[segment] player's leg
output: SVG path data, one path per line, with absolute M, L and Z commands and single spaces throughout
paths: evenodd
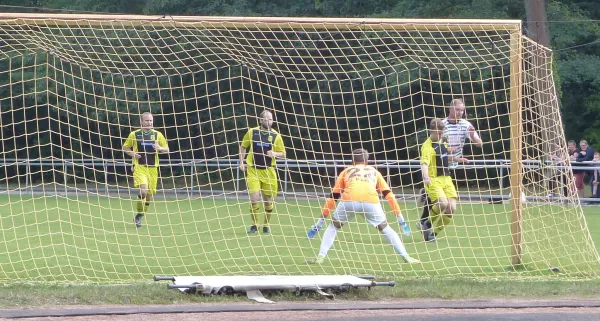
M 144 213 L 144 208 L 146 203 L 146 199 L 148 195 L 149 183 L 148 167 L 136 166 L 135 165 L 133 174 L 134 182 L 134 186 L 139 188 L 139 191 L 136 202 L 136 214 L 134 218 L 134 222 L 138 228 L 142 226 L 142 220 Z
M 385 214 L 380 204 L 362 203 L 363 207 L 363 212 L 367 221 L 367 222 L 377 228 L 385 238 L 393 247 L 397 254 L 399 254 L 405 263 L 420 263 L 420 261 L 409 256 L 401 239 L 397 233 L 391 228 L 387 222 Z
M 320 248 L 319 253 L 315 259 L 311 259 L 305 262 L 311 264 L 321 264 L 326 256 L 328 252 L 333 245 L 337 234 L 337 230 L 341 229 L 343 225 L 350 220 L 354 218 L 355 214 L 354 209 L 354 202 L 339 202 L 332 216 L 332 222 L 326 229 L 323 235 Z
M 432 179 L 430 183 L 426 188 L 427 193 L 431 201 L 431 204 L 428 218 L 426 222 L 425 227 L 429 227 L 421 230 L 425 241 L 427 242 L 431 241 L 435 241 L 435 238 L 433 229 L 437 220 L 439 217 L 440 213 L 444 211 L 447 205 L 447 200 L 443 190 L 443 188 L 438 178 L 437 177 Z
M 249 234 L 257 233 L 258 229 L 258 219 L 260 196 L 260 182 L 256 168 L 252 167 L 248 167 L 247 172 L 246 181 L 249 194 L 251 209 L 250 207 L 251 212 L 252 224 L 248 231 Z
M 419 192 L 419 196 L 417 202 L 418 206 L 422 206 L 422 212 L 420 220 L 417 223 L 419 230 L 430 229 L 431 225 L 429 221 L 430 209 L 432 205 L 432 202 L 427 193 L 425 188 L 421 188 Z
M 447 200 L 447 204 L 443 212 L 442 212 L 434 229 L 434 236 L 438 236 L 441 231 L 451 222 L 453 217 L 453 213 L 456 211 L 457 195 L 456 189 L 450 177 L 446 176 L 442 178 L 442 184 L 445 196 Z
M 274 207 L 274 200 L 277 195 L 278 191 L 278 182 L 276 172 L 274 168 L 270 167 L 262 171 L 264 171 L 260 176 L 261 185 L 261 189 L 263 196 L 263 201 L 265 213 L 263 229 L 263 233 L 270 233 L 270 222 Z
M 263 202 L 265 213 L 263 225 L 263 233 L 267 234 L 270 233 L 270 225 L 269 225 L 273 210 L 274 206 L 274 197 L 270 195 L 266 195 L 264 190 L 263 193 Z

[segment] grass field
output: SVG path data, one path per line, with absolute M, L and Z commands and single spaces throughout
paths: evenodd
M 550 277 L 556 275 L 548 267 L 557 266 L 563 275 L 587 278 L 596 276 L 600 272 L 593 244 L 600 242 L 600 214 L 595 207 L 584 207 L 584 212 L 593 240 L 588 238 L 576 207 L 568 206 L 529 205 L 524 212 L 524 265 L 518 270 L 509 269 L 511 248 L 510 215 L 505 204 L 464 204 L 459 207 L 455 220 L 436 244 L 425 244 L 414 225 L 418 216 L 414 203 L 406 203 L 404 213 L 411 225 L 413 236 L 404 239 L 408 251 L 424 262 L 418 265 L 403 264 L 378 232 L 360 218 L 343 229 L 323 266 L 305 265 L 304 261 L 318 253 L 320 239 L 305 240 L 306 228 L 313 224 L 320 211 L 320 202 L 292 200 L 278 203 L 270 235 L 246 235 L 249 223 L 248 204 L 234 200 L 206 198 L 155 201 L 142 229 L 136 229 L 132 221 L 132 200 L 97 197 L 42 197 L 3 195 L 0 199 L 2 237 L 0 241 L 0 279 L 27 281 L 88 281 L 106 283 L 126 283 L 151 280 L 154 275 L 272 274 L 370 274 L 378 276 L 416 276 L 431 275 L 453 277 Z M 391 227 L 398 230 L 395 220 L 390 214 Z

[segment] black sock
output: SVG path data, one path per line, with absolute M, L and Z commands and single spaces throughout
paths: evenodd
M 428 197 L 427 200 L 423 207 L 423 211 L 421 217 L 421 222 L 428 219 L 429 218 L 430 210 L 430 206 L 429 204 L 431 203 Z

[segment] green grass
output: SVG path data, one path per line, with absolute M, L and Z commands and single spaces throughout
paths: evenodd
M 508 206 L 501 204 L 462 204 L 452 224 L 437 244 L 424 244 L 414 225 L 419 215 L 413 203 L 404 203 L 404 213 L 413 228 L 413 236 L 404 239 L 408 251 L 425 263 L 417 265 L 403 264 L 375 229 L 359 218 L 341 231 L 323 266 L 311 266 L 303 263 L 318 251 L 320 240 L 305 240 L 306 228 L 313 224 L 320 211 L 320 203 L 315 201 L 278 201 L 272 225 L 273 235 L 246 235 L 249 218 L 247 201 L 205 198 L 175 200 L 171 199 L 155 201 L 142 229 L 136 229 L 132 222 L 132 201 L 118 198 L 78 197 L 40 197 L 5 195 L 0 197 L 0 280 L 6 284 L 0 288 L 0 307 L 87 304 L 156 304 L 234 300 L 246 300 L 238 297 L 205 297 L 181 295 L 178 291 L 167 291 L 165 285 L 151 283 L 153 275 L 278 274 L 371 274 L 382 280 L 395 279 L 399 286 L 371 291 L 353 291 L 342 295 L 341 299 L 424 298 L 563 297 L 592 297 L 600 294 L 599 269 L 594 245 L 600 241 L 600 218 L 595 207 L 583 207 L 587 227 L 578 207 L 564 205 L 558 206 L 528 204 L 523 213 L 523 265 L 517 269 L 510 268 L 511 239 Z M 310 295 L 297 298 L 288 293 L 271 295 L 274 300 L 315 299 Z M 394 216 L 388 217 L 394 229 L 398 230 Z M 561 273 L 550 272 L 550 266 L 560 267 Z M 590 240 L 587 228 L 592 232 Z
M 378 232 L 359 218 L 341 231 L 323 266 L 305 265 L 304 261 L 317 253 L 321 240 L 305 240 L 306 228 L 313 224 L 320 211 L 320 202 L 290 200 L 278 202 L 272 225 L 272 235 L 246 235 L 249 219 L 247 201 L 205 198 L 156 201 L 145 219 L 143 228 L 136 229 L 132 222 L 132 201 L 116 198 L 84 197 L 35 197 L 1 196 L 0 203 L 3 214 L 0 218 L 0 280 L 100 282 L 112 283 L 151 280 L 153 275 L 278 274 L 371 274 L 377 276 L 397 276 L 410 277 L 428 275 L 447 277 L 553 277 L 557 274 L 548 269 L 553 266 L 559 267 L 563 275 L 584 278 L 594 277 L 599 271 L 595 252 L 576 207 L 529 205 L 523 213 L 524 265 L 515 270 L 510 268 L 511 239 L 508 206 L 501 204 L 465 204 L 460 206 L 453 222 L 436 244 L 424 244 L 414 224 L 418 216 L 414 204 L 406 204 L 404 214 L 409 220 L 414 233 L 404 241 L 409 252 L 424 262 L 418 265 L 404 265 Z M 595 208 L 587 207 L 585 213 L 591 231 L 599 231 L 600 217 L 593 214 Z M 395 218 L 389 217 L 393 227 L 397 230 Z M 599 235 L 591 235 L 597 243 Z

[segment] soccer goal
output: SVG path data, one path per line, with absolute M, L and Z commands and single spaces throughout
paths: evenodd
M 469 277 L 550 277 L 597 278 L 599 258 L 586 222 L 586 214 L 572 190 L 573 182 L 553 77 L 552 51 L 523 36 L 520 20 L 457 20 L 195 17 L 103 15 L 22 14 L 0 13 L 0 210 L 0 280 L 130 282 L 158 275 L 347 275 Z M 309 241 L 305 232 L 316 220 L 337 174 L 350 163 L 351 150 L 365 147 L 371 154 L 371 162 L 384 176 L 398 198 L 413 235 L 402 239 L 409 253 L 423 264 L 404 264 L 378 232 L 360 218 L 343 227 L 323 265 L 304 264 L 318 252 L 321 235 Z M 414 199 L 423 185 L 419 166 L 419 149 L 426 139 L 429 120 L 449 116 L 449 103 L 460 98 L 465 104 L 465 116 L 482 139 L 481 147 L 466 142 L 463 153 L 471 161 L 453 170 L 460 201 L 452 223 L 438 237 L 436 243 L 426 243 L 415 225 L 422 212 Z M 245 173 L 239 169 L 240 142 L 249 128 L 258 126 L 259 116 L 264 109 L 272 110 L 275 128 L 282 136 L 287 156 L 277 161 L 278 192 L 268 234 L 245 232 L 252 223 Z M 165 135 L 170 151 L 159 156 L 159 186 L 139 229 L 134 223 L 138 190 L 134 185 L 130 158 L 122 150 L 129 133 L 140 128 L 140 115 L 146 111 L 154 115 L 154 129 Z M 399 229 L 387 204 L 383 204 L 392 228 Z M 264 208 L 261 203 L 259 219 L 261 224 Z

